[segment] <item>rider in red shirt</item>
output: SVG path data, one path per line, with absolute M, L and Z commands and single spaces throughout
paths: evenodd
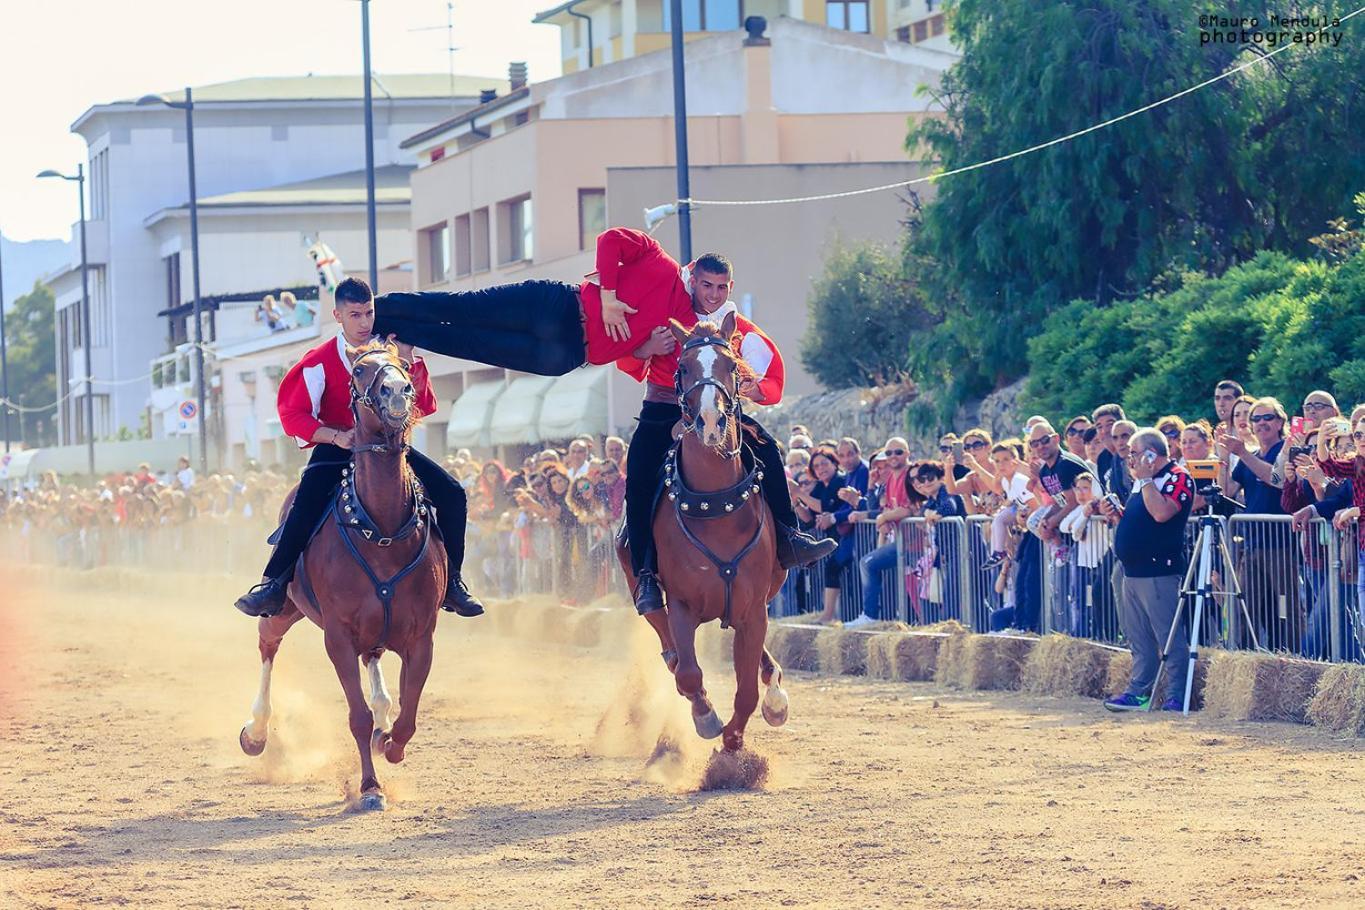
M 629 539 L 633 570 L 639 580 L 634 598 L 638 613 L 644 614 L 664 607 L 656 576 L 657 566 L 653 545 L 654 496 L 665 457 L 673 443 L 672 429 L 682 416 L 674 383 L 679 354 L 674 336 L 667 328 L 656 329 L 632 354 L 617 361 L 618 368 L 647 384 L 638 425 L 627 454 L 626 532 Z M 732 349 L 754 375 L 741 381 L 739 395 L 761 405 L 780 402 L 785 378 L 782 357 L 775 343 L 756 324 L 737 312 L 728 297 L 733 288 L 733 268 L 726 257 L 708 252 L 678 274 L 690 291 L 688 312 L 679 321 L 689 329 L 702 319 L 720 324 L 730 312 L 735 314 L 736 330 L 731 340 Z M 751 432 L 748 445 L 763 466 L 762 490 L 778 528 L 778 556 L 784 568 L 812 564 L 837 549 L 836 540 L 817 540 L 800 532 L 788 491 L 782 456 L 776 442 L 756 420 L 745 412 L 740 419 Z
M 369 286 L 361 279 L 347 278 L 336 287 L 334 313 L 343 332 L 310 350 L 282 379 L 276 402 L 283 430 L 296 439 L 300 447 L 313 449 L 272 555 L 264 571 L 264 581 L 235 602 L 238 609 L 250 616 L 278 615 L 285 602 L 287 585 L 298 561 L 340 484 L 343 469 L 351 461 L 355 423 L 351 405 L 351 368 L 346 349 L 366 344 L 374 338 L 375 303 Z M 438 464 L 412 448 L 405 457 L 435 510 L 435 521 L 441 532 L 448 557 L 448 587 L 442 607 L 463 616 L 478 616 L 484 607 L 470 594 L 461 577 L 467 507 L 464 489 Z M 400 358 L 411 364 L 410 375 L 416 394 L 416 409 L 421 417 L 433 413 L 438 406 L 424 361 L 414 356 L 412 346 L 398 342 Z
M 613 363 L 637 378 L 650 380 L 627 462 L 627 526 L 637 577 L 636 608 L 644 614 L 663 605 L 650 563 L 653 497 L 674 424 L 681 417 L 672 383 L 677 364 L 667 326 L 671 317 L 690 327 L 702 316 L 709 317 L 725 305 L 733 285 L 731 264 L 723 256 L 707 254 L 685 271 L 647 233 L 627 228 L 611 228 L 597 237 L 596 269 L 581 285 L 535 280 L 471 291 L 386 294 L 374 330 L 443 354 L 542 375 L 561 375 L 585 363 Z M 798 531 L 778 447 L 762 427 L 746 415 L 743 420 L 760 435 L 753 453 L 764 463 L 763 493 L 779 526 L 778 553 L 784 567 L 809 564 L 828 554 L 835 542 L 816 540 Z M 737 350 L 763 379 L 741 393 L 758 402 L 774 403 L 781 395 L 782 364 L 775 344 L 746 319 Z

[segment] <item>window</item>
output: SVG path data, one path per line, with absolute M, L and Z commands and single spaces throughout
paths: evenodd
M 177 252 L 163 258 L 165 280 L 166 296 L 164 309 L 170 309 L 180 306 L 183 301 L 181 290 L 181 277 L 180 254 Z
M 109 296 L 104 267 L 92 267 L 89 271 L 89 295 L 91 314 L 91 334 L 94 347 L 107 347 L 110 342 L 110 319 Z
M 579 217 L 580 251 L 595 248 L 597 236 L 606 229 L 606 213 L 605 190 L 600 188 L 579 188 L 578 193 L 578 213 Z
M 943 34 L 945 30 L 944 16 L 941 14 L 933 17 L 929 20 L 931 28 L 931 36 L 937 36 Z
M 491 262 L 490 251 L 490 237 L 489 210 L 485 207 L 472 212 L 472 250 L 473 272 L 480 272 L 489 270 Z
M 918 43 L 927 39 L 928 35 L 928 25 L 927 21 L 924 20 L 914 23 L 914 43 Z
M 109 183 L 108 158 L 108 148 L 94 155 L 90 160 L 89 167 L 91 206 L 90 219 L 98 221 L 108 218 Z
M 457 276 L 466 276 L 472 273 L 471 238 L 471 217 L 468 213 L 457 217 L 455 221 L 454 240 L 454 249 L 455 271 Z
M 449 279 L 450 263 L 450 235 L 448 223 L 443 223 L 421 230 L 423 260 L 421 264 L 425 266 L 420 280 L 425 284 L 435 284 L 444 282 Z
M 904 43 L 910 43 L 910 30 L 908 26 L 901 26 L 896 31 L 896 37 L 899 42 Z
M 504 264 L 533 259 L 533 220 L 531 199 L 528 195 L 499 203 L 499 263 Z
M 684 31 L 715 31 L 736 30 L 740 28 L 743 17 L 742 0 L 682 0 L 682 21 Z M 662 0 L 662 31 L 671 31 L 671 0 Z
M 869 5 L 868 0 L 826 0 L 826 15 L 827 25 L 832 28 L 865 33 L 869 31 Z

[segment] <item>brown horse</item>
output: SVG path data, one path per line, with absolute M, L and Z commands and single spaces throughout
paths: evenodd
M 352 410 L 356 420 L 355 445 L 335 505 L 301 557 L 282 613 L 259 620 L 259 646 L 262 662 L 259 692 L 238 740 L 246 754 L 258 755 L 265 749 L 270 711 L 269 692 L 273 660 L 285 633 L 304 615 L 323 629 L 325 646 L 347 698 L 350 728 L 359 750 L 362 769 L 360 806 L 364 809 L 384 809 L 385 801 L 371 755 L 380 752 L 392 763 L 400 762 L 416 728 L 417 705 L 431 665 L 436 618 L 447 583 L 445 550 L 406 458 L 415 412 L 413 383 L 395 348 L 377 342 L 346 352 L 352 364 Z M 379 661 L 386 648 L 402 657 L 399 715 L 390 727 L 391 702 Z M 358 657 L 369 673 L 370 701 L 363 695 Z
M 779 590 L 787 575 L 778 562 L 773 518 L 761 494 L 761 465 L 749 470 L 742 459 L 739 385 L 743 369 L 730 344 L 735 328 L 731 313 L 719 329 L 712 323 L 701 322 L 690 332 L 674 319 L 671 328 L 681 348 L 676 383 L 683 418 L 674 432 L 678 438 L 665 463 L 666 496 L 653 521 L 659 580 L 667 595 L 667 609 L 645 615 L 661 640 L 665 662 L 674 674 L 678 691 L 691 702 L 693 722 L 699 735 L 707 739 L 722 735 L 725 751 L 742 749 L 745 726 L 758 703 L 758 681 L 766 687 L 762 713 L 769 725 L 779 726 L 787 720 L 788 698 L 781 686 L 783 671 L 764 647 L 767 625 L 766 605 Z M 706 693 L 696 655 L 695 634 L 699 624 L 716 620 L 735 629 L 733 654 L 737 685 L 732 719 L 723 727 Z M 624 540 L 618 547 L 618 556 L 634 584 Z

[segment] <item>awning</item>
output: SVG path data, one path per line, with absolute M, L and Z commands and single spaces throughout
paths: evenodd
M 540 439 L 549 440 L 567 439 L 581 434 L 606 435 L 608 431 L 607 384 L 612 367 L 604 365 L 579 368 L 556 379 L 553 386 L 546 392 L 538 426 Z
M 0 453 L 0 481 L 23 482 L 27 477 L 30 464 L 40 449 L 25 449 L 23 450 L 13 450 L 8 453 Z
M 489 445 L 524 444 L 538 442 L 540 438 L 538 427 L 544 393 L 557 381 L 554 377 L 526 376 L 513 380 L 498 400 L 489 427 Z
M 493 416 L 494 406 L 508 389 L 508 383 L 504 380 L 471 384 L 449 408 L 446 433 L 446 445 L 449 450 L 463 447 L 490 447 L 490 422 Z

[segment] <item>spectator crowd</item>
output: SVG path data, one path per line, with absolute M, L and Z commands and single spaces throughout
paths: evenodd
M 1200 516 L 1215 516 L 1234 564 L 1219 546 L 1210 572 L 1215 588 L 1242 596 L 1221 598 L 1204 616 L 1200 639 L 1319 658 L 1359 656 L 1357 608 L 1365 554 L 1350 551 L 1365 487 L 1365 460 L 1354 448 L 1365 436 L 1365 404 L 1345 416 L 1332 394 L 1313 390 L 1293 417 L 1276 398 L 1251 396 L 1235 381 L 1223 381 L 1211 392 L 1211 417 L 1167 415 L 1140 427 L 1115 403 L 1060 421 L 1031 416 L 1016 434 L 998 440 L 983 427 L 942 435 L 934 452 L 915 452 L 905 436 L 893 436 L 871 451 L 853 437 L 816 440 L 803 425 L 791 426 L 785 451 L 789 489 L 805 530 L 836 539 L 839 548 L 819 566 L 792 572 L 772 612 L 856 627 L 890 619 L 922 625 L 952 619 L 979 630 L 1057 631 L 1127 645 L 1134 650 L 1134 681 L 1119 708 L 1143 705 L 1152 694 L 1160 654 L 1167 654 L 1167 705 L 1184 682 L 1184 649 L 1165 645 L 1180 604 Z M 568 602 L 585 602 L 624 587 L 612 548 L 624 509 L 626 441 L 582 436 L 560 449 L 546 448 L 511 466 L 461 450 L 444 461 L 469 494 L 466 574 L 472 587 L 494 596 L 551 590 Z M 52 539 L 58 562 L 89 566 L 127 557 L 138 536 L 110 532 L 217 525 L 244 526 L 242 571 L 254 571 L 290 480 L 277 468 L 250 467 L 241 477 L 217 473 L 198 480 L 184 458 L 176 471 L 158 475 L 148 469 L 107 477 L 92 489 L 64 486 L 53 476 L 0 500 L 0 522 L 21 540 Z

